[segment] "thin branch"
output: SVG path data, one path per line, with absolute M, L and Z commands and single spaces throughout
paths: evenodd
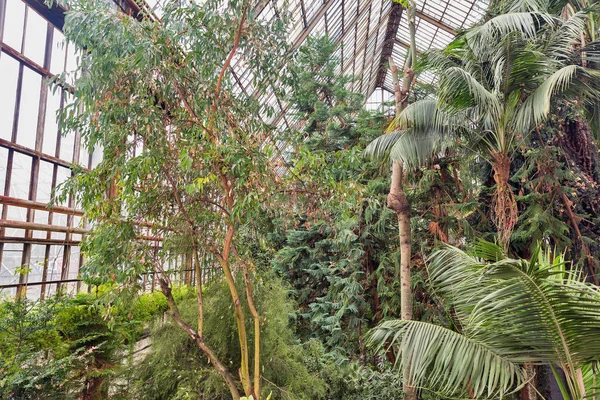
M 243 11 L 242 16 L 234 40 L 233 48 L 231 50 L 220 72 L 217 82 L 215 93 L 217 98 L 218 98 L 221 88 L 222 80 L 227 69 L 231 63 L 231 61 L 235 54 L 238 48 L 240 43 L 243 30 L 247 16 L 249 5 L 246 1 Z M 213 104 L 213 111 L 217 110 L 216 109 L 216 98 Z

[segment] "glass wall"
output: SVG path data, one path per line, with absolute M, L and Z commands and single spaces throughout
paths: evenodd
M 56 291 L 58 285 L 64 285 L 68 291 L 75 291 L 81 286 L 77 279 L 81 259 L 79 243 L 85 230 L 82 221 L 82 215 L 71 198 L 49 209 L 47 205 L 53 198 L 53 190 L 70 176 L 73 163 L 90 168 L 99 154 L 91 155 L 82 145 L 78 135 L 61 135 L 57 118 L 70 93 L 68 87 L 51 90 L 46 82 L 52 75 L 74 70 L 77 63 L 77 55 L 64 41 L 60 28 L 48 20 L 56 10 L 40 7 L 41 2 L 26 3 L 20 0 L 0 0 L 0 173 L 1 179 L 0 262 L 0 294 L 13 296 L 19 294 L 34 298 L 43 297 Z M 41 16 L 36 9 L 48 13 Z

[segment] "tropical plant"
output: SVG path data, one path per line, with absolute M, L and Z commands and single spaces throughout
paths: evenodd
M 429 389 L 448 396 L 468 395 L 472 398 L 496 398 L 519 389 L 530 379 L 522 368 L 523 363 L 549 364 L 555 372 L 559 368 L 565 375 L 564 383 L 557 372 L 554 377 L 561 383 L 566 399 L 581 399 L 596 392 L 594 379 L 584 379 L 584 371 L 590 375 L 590 364 L 600 360 L 600 345 L 594 339 L 600 332 L 600 291 L 596 286 L 586 283 L 579 273 L 567 270 L 562 255 L 552 256 L 552 252 L 537 249 L 529 260 L 507 258 L 501 246 L 486 242 L 478 242 L 469 254 L 449 245 L 435 252 L 430 259 L 430 276 L 432 287 L 452 309 L 450 318 L 455 330 L 420 321 L 388 320 L 371 332 L 370 342 L 381 350 L 393 345 L 401 353 L 400 364 L 410 366 L 404 370 L 410 382 L 416 386 Z
M 263 310 L 262 333 L 262 363 L 264 384 L 262 388 L 262 395 L 265 399 L 271 392 L 276 399 L 325 399 L 331 388 L 325 379 L 325 369 L 334 367 L 333 362 L 318 363 L 314 361 L 325 361 L 324 348 L 313 349 L 315 339 L 308 342 L 299 342 L 292 330 L 293 322 L 290 317 L 296 305 L 289 299 L 289 293 L 279 281 L 269 276 L 263 276 L 256 284 L 254 293 L 256 306 Z M 156 319 L 150 332 L 151 346 L 144 356 L 132 365 L 124 377 L 129 383 L 129 396 L 140 400 L 167 399 L 230 399 L 230 393 L 220 376 L 210 365 L 209 361 L 190 337 L 171 320 Z M 228 303 L 229 291 L 226 281 L 222 279 L 205 285 L 206 310 L 205 329 L 211 346 L 220 358 L 239 362 L 239 343 L 236 337 L 236 320 L 226 312 L 232 306 Z M 195 299 L 189 298 L 179 303 L 179 308 L 186 321 L 196 321 L 198 312 Z M 249 305 L 244 300 L 242 306 L 247 310 Z M 240 288 L 245 283 L 238 281 Z M 252 323 L 248 321 L 248 329 Z
M 35 302 L 22 297 L 15 302 L 11 299 L 0 302 L 0 397 L 11 399 L 94 399 L 107 398 L 109 386 L 114 394 L 119 391 L 121 384 L 116 378 L 122 365 L 121 360 L 142 333 L 144 323 L 166 309 L 166 305 L 148 309 L 138 304 L 125 308 L 108 310 L 99 299 L 110 294 L 110 288 L 105 287 L 97 290 L 93 294 L 83 293 L 71 298 L 58 294 L 44 301 Z M 142 296 L 144 306 L 151 304 L 152 293 Z M 180 298 L 179 289 L 175 295 Z
M 588 43 L 585 51 L 579 46 L 589 15 L 588 11 L 582 11 L 559 18 L 545 11 L 521 11 L 499 15 L 461 34 L 443 51 L 426 53 L 421 64 L 422 68 L 439 73 L 440 78 L 434 100 L 428 99 L 414 103 L 395 118 L 392 129 L 400 130 L 381 138 L 373 147 L 373 152 L 389 151 L 393 159 L 410 160 L 425 160 L 445 146 L 447 141 L 439 139 L 439 135 L 467 135 L 477 138 L 485 151 L 479 153 L 492 165 L 496 187 L 492 201 L 493 217 L 502 245 L 508 249 L 511 234 L 519 216 L 513 190 L 509 184 L 514 146 L 545 120 L 556 99 L 567 99 L 587 104 L 598 98 L 599 94 L 593 83 L 600 75 L 594 67 L 597 54 L 595 43 Z

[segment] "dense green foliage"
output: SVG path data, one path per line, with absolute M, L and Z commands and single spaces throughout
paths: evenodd
M 81 294 L 72 298 L 59 295 L 43 302 L 33 302 L 23 298 L 17 301 L 7 300 L 0 303 L 0 391 L 2 398 L 17 399 L 73 399 L 96 395 L 106 398 L 110 386 L 113 391 L 120 390 L 115 380 L 120 372 L 124 355 L 133 348 L 134 343 L 143 333 L 145 323 L 152 320 L 166 310 L 166 301 L 155 293 L 145 294 L 134 304 L 126 308 L 108 310 L 102 298 L 111 295 L 111 290 L 103 288 L 93 294 Z M 181 299 L 187 297 L 186 290 L 177 290 L 176 298 Z
M 564 1 L 507 0 L 495 3 L 480 25 L 460 33 L 446 49 L 420 54 L 409 104 L 398 116 L 363 110 L 364 97 L 352 90 L 353 77 L 336 74 L 335 45 L 326 37 L 310 38 L 290 58 L 284 36 L 285 14 L 270 25 L 260 21 L 244 1 L 223 8 L 218 0 L 184 6 L 168 1 L 162 21 L 119 16 L 100 1 L 75 1 L 64 28 L 67 39 L 86 50 L 72 101 L 65 114 L 64 129 L 79 130 L 88 146 L 103 145 L 104 161 L 93 171 L 78 171 L 64 186 L 64 193 L 75 194 L 95 226 L 84 242 L 83 278 L 100 289 L 73 298 L 57 297 L 38 304 L 22 299 L 0 303 L 0 397 L 19 399 L 57 398 L 234 399 L 251 393 L 263 399 L 402 399 L 403 378 L 420 388 L 421 399 L 450 397 L 505 398 L 541 382 L 535 365 L 547 365 L 565 398 L 590 396 L 597 382 L 600 297 L 598 293 L 600 238 L 600 154 L 597 143 L 600 56 L 595 5 Z M 390 185 L 389 160 L 404 162 L 403 185 L 411 208 L 413 321 L 395 320 L 400 316 L 399 245 L 396 215 L 385 204 Z M 228 75 L 230 57 L 243 57 L 254 78 L 254 90 L 278 86 L 301 123 L 282 133 L 265 122 L 272 112 L 255 97 L 236 92 Z M 419 85 L 418 74 L 436 72 L 441 79 L 431 85 Z M 153 275 L 158 291 L 142 294 L 142 283 Z M 141 337 L 151 344 L 142 352 L 133 351 Z M 288 144 L 277 150 L 268 138 Z M 197 287 L 173 285 L 177 278 Z M 160 243 L 143 237 L 161 235 Z
M 228 391 L 219 375 L 212 368 L 194 342 L 171 321 L 158 320 L 151 333 L 152 345 L 150 352 L 133 371 L 131 396 L 140 399 L 215 399 L 228 398 Z M 318 345 L 309 343 L 301 344 L 296 343 L 289 319 L 293 309 L 287 297 L 287 293 L 278 281 L 262 280 L 254 285 L 256 305 L 262 310 L 263 323 L 262 327 L 263 365 L 263 375 L 268 384 L 263 387 L 263 393 L 266 397 L 271 391 L 277 392 L 277 398 L 305 399 L 324 398 L 328 386 L 320 376 L 322 372 L 311 367 L 311 354 L 318 350 L 310 348 Z M 235 321 L 230 311 L 231 306 L 226 301 L 229 295 L 227 285 L 221 281 L 209 285 L 205 292 L 207 310 L 204 328 L 211 345 L 220 358 L 239 362 L 239 343 L 236 337 Z M 179 304 L 182 316 L 192 323 L 197 317 L 197 306 L 192 298 Z M 318 352 L 314 357 L 319 358 Z
M 386 186 L 385 179 L 378 176 L 379 166 L 363 162 L 362 152 L 366 144 L 381 132 L 386 122 L 382 115 L 361 110 L 362 97 L 346 89 L 350 79 L 333 73 L 338 62 L 332 55 L 336 47 L 324 36 L 318 39 L 309 38 L 306 46 L 301 48 L 295 62 L 291 67 L 293 90 L 290 100 L 295 110 L 305 123 L 305 129 L 295 134 L 295 153 L 290 155 L 290 171 L 285 182 L 296 205 L 280 218 L 278 238 L 282 246 L 273 259 L 273 268 L 291 283 L 300 306 L 299 328 L 306 337 L 325 337 L 327 346 L 347 357 L 359 352 L 364 355 L 364 348 L 360 348 L 361 334 L 385 315 L 393 314 L 393 296 L 393 289 L 387 278 L 394 275 L 394 258 L 395 246 L 390 246 L 389 237 L 394 234 L 391 213 L 384 207 Z

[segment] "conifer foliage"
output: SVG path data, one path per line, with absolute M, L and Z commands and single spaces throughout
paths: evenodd
M 362 110 L 363 97 L 352 91 L 353 79 L 347 76 L 339 76 L 335 69 L 338 62 L 334 56 L 335 47 L 327 37 L 308 39 L 307 45 L 301 48 L 291 70 L 292 93 L 290 99 L 295 111 L 305 127 L 295 134 L 295 151 L 289 155 L 290 171 L 286 179 L 286 189 L 296 204 L 282 219 L 281 239 L 283 247 L 275 256 L 272 266 L 295 288 L 295 295 L 300 304 L 299 328 L 308 335 L 325 337 L 327 345 L 342 355 L 365 354 L 362 338 L 362 334 L 385 315 L 393 315 L 396 311 L 393 303 L 398 296 L 387 296 L 393 290 L 390 278 L 394 276 L 395 267 L 393 254 L 396 250 L 389 240 L 393 233 L 391 213 L 382 206 L 385 201 L 385 178 L 380 178 L 378 164 L 364 162 L 362 155 L 365 145 L 382 131 L 387 120 L 379 113 Z

